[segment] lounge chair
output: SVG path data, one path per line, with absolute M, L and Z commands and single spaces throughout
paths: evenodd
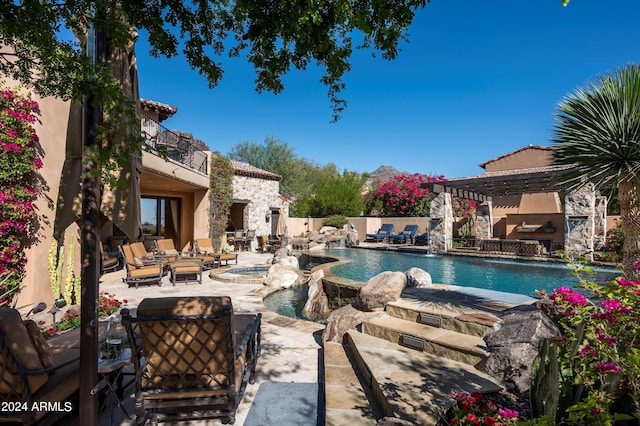
M 137 424 L 145 423 L 147 411 L 152 424 L 162 421 L 175 421 L 196 420 L 221 417 L 223 423 L 234 423 L 236 410 L 240 402 L 247 382 L 254 383 L 257 358 L 260 351 L 261 327 L 261 314 L 234 314 L 231 300 L 228 296 L 216 297 L 176 297 L 144 299 L 138 306 L 136 317 L 132 317 L 128 309 L 121 310 L 122 321 L 131 344 L 136 384 L 135 398 Z
M 101 258 L 100 268 L 101 274 L 114 271 L 120 266 L 119 254 L 110 254 L 105 252 L 101 240 L 99 243 L 99 247 Z
M 213 247 L 213 241 L 209 238 L 196 238 L 195 248 L 197 253 L 205 255 L 214 256 L 218 258 L 220 262 L 225 260 L 225 265 L 228 265 L 228 262 L 234 259 L 237 265 L 238 261 L 238 253 L 228 253 L 216 252 Z
M 143 243 L 141 242 L 130 243 L 130 247 L 132 251 L 134 258 L 138 263 L 149 264 L 161 263 L 165 269 L 171 261 L 175 260 L 175 258 L 167 257 L 163 256 L 157 257 L 152 253 L 147 251 Z
M 425 233 L 414 238 L 414 244 L 417 245 L 429 245 L 430 243 L 430 236 L 428 232 L 425 232 Z
M 130 245 L 121 245 L 119 248 L 125 261 L 125 266 L 127 273 L 126 277 L 122 279 L 130 286 L 134 284 L 136 289 L 140 283 L 152 283 L 157 282 L 160 287 L 163 274 L 164 267 L 161 262 L 148 260 L 144 261 L 134 255 Z
M 391 236 L 394 226 L 393 224 L 382 224 L 381 228 L 379 229 L 377 233 L 373 234 L 366 234 L 366 241 L 371 241 L 379 242 L 383 241 Z
M 402 244 L 406 242 L 413 244 L 415 236 L 418 230 L 418 225 L 406 225 L 404 229 L 400 234 L 394 235 L 391 239 L 393 242 Z
M 66 339 L 55 338 L 45 341 L 37 324 L 32 320 L 23 321 L 18 311 L 10 308 L 0 308 L 0 405 L 5 408 L 0 410 L 0 422 L 12 422 L 29 425 L 34 423 L 55 424 L 63 414 L 62 410 L 67 410 L 77 407 L 77 395 L 79 387 L 79 347 L 68 347 Z M 57 401 L 62 409 L 58 411 L 45 408 Z M 32 407 L 43 407 L 37 409 Z
M 176 250 L 173 239 L 163 239 L 159 240 L 156 240 L 156 244 L 159 256 L 166 256 L 172 258 L 170 261 L 169 266 L 173 263 L 180 260 L 199 259 L 204 270 L 216 268 L 215 267 L 220 263 L 219 258 L 213 255 L 201 255 L 191 252 L 185 255 Z

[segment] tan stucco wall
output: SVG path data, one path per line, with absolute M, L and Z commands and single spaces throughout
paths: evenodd
M 492 171 L 517 169 L 535 167 L 547 166 L 551 164 L 552 160 L 552 154 L 550 150 L 545 150 L 531 147 L 533 148 L 527 148 L 509 155 L 485 163 L 484 167 L 487 172 Z
M 401 233 L 406 225 L 418 225 L 418 233 L 422 234 L 426 232 L 428 222 L 430 218 L 422 217 L 386 217 L 382 218 L 376 217 L 347 217 L 348 224 L 353 223 L 358 231 L 358 237 L 361 241 L 365 241 L 366 234 L 376 233 L 383 223 L 392 223 L 394 226 L 394 233 Z M 322 226 L 322 218 L 287 218 L 287 225 L 290 236 L 294 236 L 307 235 L 308 231 L 318 231 Z
M 562 205 L 558 193 L 555 192 L 551 193 L 545 193 L 523 194 L 521 196 L 518 210 L 518 214 L 546 213 L 548 214 L 557 213 L 562 213 Z
M 505 225 L 505 238 L 514 240 L 521 239 L 551 239 L 557 243 L 564 243 L 565 224 L 563 212 L 554 214 L 525 214 L 507 215 Z M 518 232 L 517 227 L 522 225 L 523 221 L 527 227 L 543 227 L 550 221 L 555 230 L 553 233 L 545 232 Z

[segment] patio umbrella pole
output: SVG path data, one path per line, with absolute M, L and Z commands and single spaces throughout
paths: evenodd
M 97 425 L 98 399 L 92 392 L 98 381 L 97 361 L 98 357 L 97 308 L 99 273 L 99 203 L 100 197 L 99 178 L 91 173 L 100 167 L 96 160 L 84 158 L 82 174 L 81 256 L 81 322 L 80 351 L 79 424 L 88 426 Z M 91 94 L 84 99 L 83 124 L 83 148 L 85 154 L 97 146 L 98 126 L 101 120 L 101 111 L 95 102 L 95 97 Z M 87 50 L 94 63 L 106 64 L 106 37 L 104 32 L 88 29 Z

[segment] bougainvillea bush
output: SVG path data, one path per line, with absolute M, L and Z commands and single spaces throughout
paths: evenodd
M 429 190 L 420 186 L 425 183 L 443 182 L 444 176 L 431 176 L 416 173 L 412 175 L 403 175 L 393 176 L 387 181 L 379 185 L 374 198 L 381 201 L 380 215 L 388 217 L 400 217 L 404 216 L 423 217 L 429 215 Z
M 448 396 L 453 405 L 442 418 L 439 425 L 473 425 L 502 426 L 518 424 L 518 411 L 513 410 L 503 407 L 499 407 L 494 401 L 487 397 L 478 393 L 462 393 L 454 391 Z
M 582 258 L 571 263 L 580 282 L 577 286 L 584 294 L 566 287 L 555 289 L 549 297 L 561 313 L 558 319 L 564 334 L 551 342 L 557 349 L 559 369 L 560 402 L 565 395 L 570 402 L 566 408 L 560 404 L 556 419 L 574 424 L 589 424 L 610 425 L 622 420 L 640 421 L 640 334 L 638 329 L 640 322 L 640 261 L 632 266 L 634 277 L 621 276 L 604 285 L 600 285 L 585 278 L 585 274 L 594 272 Z
M 33 126 L 39 113 L 38 104 L 30 99 L 0 85 L 0 259 L 0 305 L 9 304 L 24 276 L 26 260 L 24 250 L 35 232 L 34 221 L 36 217 L 34 202 L 38 192 L 35 183 L 34 172 L 43 166 L 38 151 L 38 137 Z
M 375 204 L 381 216 L 388 217 L 429 217 L 430 211 L 431 192 L 421 185 L 428 183 L 442 183 L 447 181 L 443 175 L 433 176 L 416 173 L 412 175 L 403 175 L 393 176 L 379 185 L 371 203 Z M 454 197 L 453 203 L 454 216 L 461 218 L 473 218 L 476 206 L 474 201 L 462 198 Z

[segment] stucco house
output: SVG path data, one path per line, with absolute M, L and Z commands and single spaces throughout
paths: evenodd
M 100 225 L 100 239 L 107 250 L 113 250 L 124 241 L 142 241 L 151 249 L 155 238 L 171 238 L 179 249 L 189 247 L 194 239 L 209 235 L 209 162 L 211 154 L 206 145 L 187 133 L 167 130 L 161 123 L 176 113 L 178 108 L 158 102 L 140 99 L 140 130 L 146 145 L 138 162 L 129 170 L 121 171 L 127 184 L 125 189 L 103 186 Z M 66 209 L 70 212 L 59 243 L 68 247 L 58 262 L 64 262 L 62 286 L 68 285 L 68 264 L 72 264 L 76 279 L 80 276 L 79 254 L 79 196 L 72 196 L 64 207 L 57 203 L 66 157 L 64 147 L 72 127 L 70 118 L 71 103 L 58 99 L 33 96 L 40 106 L 41 114 L 35 126 L 39 138 L 44 166 L 38 171 L 45 185 L 36 203 L 38 214 L 38 236 L 26 251 L 27 263 L 23 289 L 18 296 L 17 304 L 21 306 L 43 301 L 52 306 L 54 297 L 49 276 L 49 257 L 57 214 Z M 239 227 L 256 230 L 256 235 L 272 234 L 272 222 L 278 220 L 278 215 L 288 215 L 288 205 L 279 195 L 279 176 L 242 163 L 234 163 L 234 208 L 230 222 Z M 159 150 L 166 151 L 166 157 L 159 155 Z M 8 88 L 18 86 L 7 81 Z
M 591 243 L 582 245 L 593 250 L 603 246 L 607 225 L 607 199 L 592 189 L 582 190 L 578 205 L 584 204 L 581 211 L 576 211 L 574 200 L 576 193 L 568 190 L 562 183 L 562 177 L 571 167 L 552 164 L 553 147 L 530 145 L 479 164 L 485 171 L 480 175 L 451 179 L 446 182 L 446 186 L 491 197 L 491 216 L 492 228 L 490 232 L 493 238 L 511 240 L 536 240 L 545 246 L 548 251 L 565 248 L 576 221 L 585 221 L 590 230 L 586 234 L 591 235 Z

